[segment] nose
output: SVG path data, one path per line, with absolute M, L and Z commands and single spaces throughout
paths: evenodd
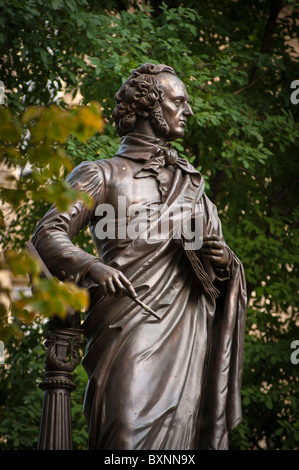
M 185 104 L 184 115 L 188 117 L 193 116 L 193 112 L 189 103 L 187 101 Z

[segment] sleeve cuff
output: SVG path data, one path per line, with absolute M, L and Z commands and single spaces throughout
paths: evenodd
M 102 264 L 104 263 L 102 259 L 98 257 L 95 257 L 87 264 L 82 274 L 81 274 L 79 283 L 81 287 L 90 288 L 95 286 L 98 285 L 94 283 L 89 273 L 90 266 L 96 263 L 100 263 Z

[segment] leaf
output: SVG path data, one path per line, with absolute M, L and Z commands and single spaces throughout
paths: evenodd
M 266 398 L 265 403 L 267 408 L 271 410 L 273 409 L 273 404 L 272 399 L 270 395 L 267 395 Z

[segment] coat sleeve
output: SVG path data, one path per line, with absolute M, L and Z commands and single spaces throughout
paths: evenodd
M 66 212 L 60 212 L 54 205 L 40 221 L 37 226 L 32 236 L 32 242 L 41 257 L 51 273 L 62 281 L 70 281 L 82 284 L 87 273 L 90 265 L 95 262 L 102 262 L 101 259 L 86 252 L 72 243 L 72 239 L 86 226 L 88 225 L 94 214 L 95 208 L 102 202 L 104 195 L 104 175 L 100 165 L 95 162 L 84 162 L 75 168 L 70 174 L 67 179 L 73 188 L 79 191 L 86 192 L 91 197 L 93 202 L 92 207 L 88 208 L 81 200 L 76 200 L 69 208 Z
M 214 234 L 223 237 L 222 228 L 221 222 L 218 216 L 217 209 L 216 207 L 204 193 L 202 200 L 203 206 L 203 236 L 208 235 Z M 212 282 L 216 281 L 226 281 L 230 279 L 231 275 L 231 269 L 232 257 L 231 250 L 227 247 L 229 255 L 229 261 L 226 267 L 220 268 L 213 267 L 212 263 L 207 259 L 202 259 L 203 264 L 205 269 L 209 276 Z

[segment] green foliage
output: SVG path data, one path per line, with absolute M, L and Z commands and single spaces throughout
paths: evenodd
M 80 311 L 88 306 L 88 298 L 87 293 L 83 290 L 78 288 L 75 284 L 69 283 L 62 284 L 55 279 L 42 279 L 40 275 L 40 267 L 35 259 L 25 251 L 19 254 L 13 251 L 10 251 L 5 253 L 5 259 L 1 267 L 15 278 L 20 277 L 25 279 L 29 273 L 33 291 L 30 296 L 22 291 L 18 297 L 13 297 L 10 289 L 5 289 L 1 288 L 1 293 L 3 297 L 1 302 L 0 317 L 1 322 L 0 337 L 2 341 L 6 341 L 13 334 L 20 337 L 21 331 L 18 327 L 19 322 L 32 323 L 35 319 L 41 315 L 48 317 L 55 315 L 64 318 L 69 308 Z M 10 308 L 7 308 L 7 297 L 11 299 Z
M 83 412 L 83 404 L 85 392 L 87 381 L 86 373 L 81 364 L 75 369 L 73 380 L 77 387 L 71 396 L 72 402 L 72 417 L 73 427 L 72 431 L 73 439 L 73 443 L 74 449 L 81 450 L 86 450 L 88 446 L 89 439 L 89 435 L 87 426 L 85 418 Z
M 5 258 L 1 262 L 0 268 L 15 277 L 19 276 L 24 277 L 30 276 L 34 295 L 21 294 L 20 298 L 11 300 L 11 309 L 7 309 L 7 300 L 11 298 L 12 293 L 7 286 L 1 286 L 2 295 L 0 302 L 0 338 L 5 341 L 10 333 L 17 331 L 15 319 L 32 322 L 39 315 L 51 316 L 57 315 L 62 317 L 66 315 L 69 306 L 78 311 L 86 309 L 88 305 L 88 293 L 71 283 L 60 283 L 55 279 L 41 279 L 39 266 L 29 253 L 24 250 L 24 243 L 30 239 L 30 232 L 24 230 L 25 237 L 20 237 L 19 224 L 26 223 L 30 211 L 41 202 L 51 204 L 55 203 L 60 210 L 67 210 L 69 204 L 80 197 L 87 206 L 91 203 L 90 198 L 84 193 L 73 190 L 63 177 L 72 169 L 72 163 L 63 146 L 70 136 L 83 143 L 97 132 L 102 132 L 104 123 L 97 102 L 87 107 L 80 107 L 64 110 L 55 105 L 47 107 L 28 107 L 19 120 L 9 109 L 3 106 L 0 109 L 0 147 L 4 163 L 8 169 L 18 167 L 21 173 L 29 169 L 25 177 L 20 178 L 13 175 L 7 178 L 1 190 L 2 203 L 10 207 L 18 215 L 16 232 L 10 227 L 6 227 L 3 212 L 1 228 L 3 238 L 2 244 L 5 249 Z M 13 321 L 10 320 L 12 314 Z
M 8 102 L 10 107 L 19 110 L 24 106 L 52 103 L 56 96 L 57 92 L 63 88 L 65 83 L 69 86 L 78 87 L 78 70 L 82 73 L 86 72 L 87 67 L 84 61 L 84 55 L 90 53 L 91 49 L 90 38 L 96 35 L 101 22 L 98 16 L 90 11 L 88 0 L 69 0 L 65 2 L 54 0 L 45 4 L 38 0 L 32 0 L 28 2 L 0 0 L 0 7 L 2 12 L 0 26 L 1 57 L 3 58 L 1 78 L 7 89 L 13 92 L 9 97 Z
M 13 114 L 6 113 L 2 119 L 1 136 L 7 139 L 4 146 L 8 161 L 21 166 L 24 175 L 26 161 L 24 147 L 36 172 L 14 181 L 17 190 L 3 193 L 7 201 L 15 207 L 16 217 L 5 234 L 5 248 L 22 249 L 38 221 L 55 198 L 62 206 L 75 197 L 65 183 L 55 187 L 71 165 L 76 165 L 85 160 L 108 158 L 114 154 L 119 144 L 111 119 L 115 93 L 132 69 L 145 62 L 165 63 L 173 67 L 187 86 L 194 115 L 190 121 L 184 138 L 174 146 L 201 171 L 206 181 L 206 191 L 218 208 L 226 240 L 244 264 L 247 281 L 249 306 L 247 320 L 243 382 L 243 423 L 233 431 L 230 440 L 232 449 L 298 449 L 298 365 L 291 363 L 291 341 L 298 339 L 298 214 L 296 189 L 298 182 L 298 106 L 290 102 L 291 82 L 299 77 L 298 53 L 295 49 L 297 34 L 296 19 L 298 15 L 296 3 L 291 1 L 260 0 L 252 2 L 234 1 L 187 1 L 149 2 L 149 7 L 138 7 L 133 0 L 129 10 L 125 1 L 96 2 L 71 0 L 67 2 L 53 1 L 45 4 L 36 0 L 25 2 L 0 0 L 4 12 L 0 21 L 2 39 L 1 56 L 5 58 L 1 78 L 7 90 L 6 99 Z M 104 107 L 105 133 L 82 134 L 78 128 L 69 132 L 64 127 L 66 114 L 51 105 L 54 101 L 66 107 L 59 97 L 66 88 L 76 94 L 79 88 L 85 103 L 97 101 Z M 81 396 L 74 406 L 76 420 L 80 425 L 73 430 L 79 445 L 83 447 L 86 436 L 82 431 Z M 90 253 L 94 248 L 84 231 L 75 241 Z M 41 116 L 55 122 L 47 131 L 34 127 Z M 47 105 L 47 113 L 38 115 L 40 107 L 24 112 L 28 105 Z M 86 380 L 80 368 L 77 379 L 82 392 Z M 38 180 L 41 176 L 53 180 L 52 190 Z M 13 435 L 17 430 L 6 421 L 6 433 Z M 23 130 L 29 127 L 35 139 L 26 137 Z M 43 131 L 49 144 L 46 151 Z M 28 205 L 28 186 L 32 202 Z M 54 156 L 61 155 L 60 165 Z
M 21 340 L 12 335 L 6 343 L 6 349 L 7 353 L 6 363 L 0 367 L 0 380 L 1 384 L 0 395 L 0 449 L 6 449 L 10 450 L 15 449 L 25 450 L 37 448 L 38 433 L 41 415 L 43 392 L 38 388 L 38 384 L 41 380 L 41 372 L 44 366 L 44 349 L 39 339 L 43 330 L 42 326 L 39 322 L 32 326 L 19 325 L 24 335 Z

